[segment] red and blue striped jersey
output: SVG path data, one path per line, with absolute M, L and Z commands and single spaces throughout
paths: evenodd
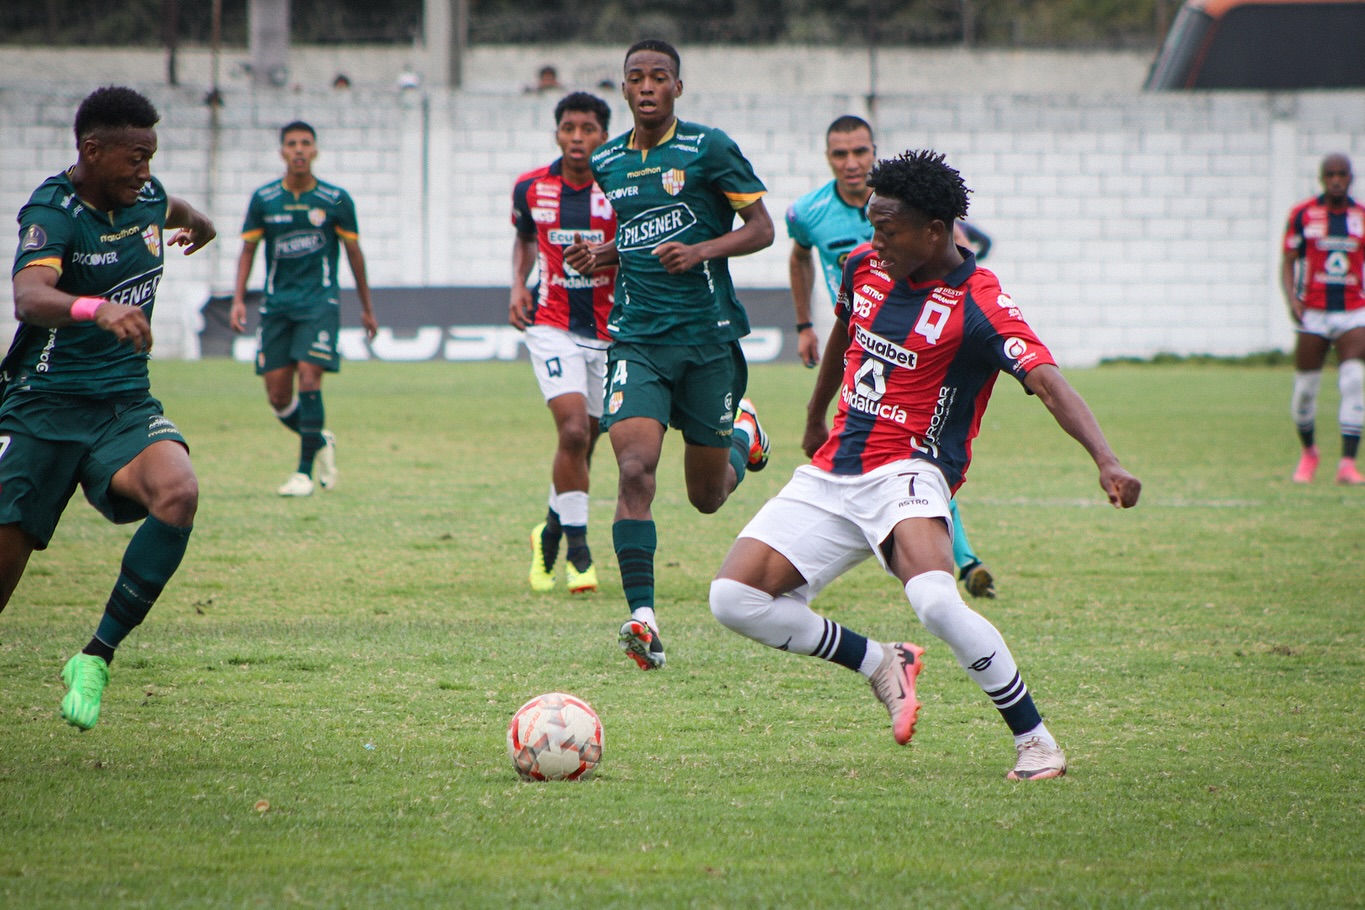
M 838 408 L 829 438 L 814 456 L 813 465 L 834 474 L 857 475 L 905 458 L 923 458 L 939 466 L 954 491 L 962 485 L 971 459 L 971 449 L 998 373 L 1006 371 L 1021 381 L 1034 367 L 1056 363 L 991 272 L 977 267 L 974 256 L 964 249 L 965 262 L 943 279 L 921 285 L 890 279 L 868 243 L 848 256 L 835 312 L 849 335 Z
M 1365 272 L 1365 209 L 1349 197 L 1341 208 L 1328 207 L 1324 195 L 1300 203 L 1292 210 L 1285 236 L 1285 251 L 1298 254 L 1300 260 L 1297 280 L 1299 292 L 1307 308 L 1331 311 L 1353 310 L 1365 305 L 1365 290 L 1361 287 Z
M 520 238 L 537 238 L 539 279 L 532 324 L 559 328 L 580 336 L 604 341 L 611 340 L 605 328 L 614 302 L 615 269 L 602 269 L 589 276 L 579 274 L 564 262 L 564 249 L 572 244 L 575 232 L 590 243 L 599 244 L 614 237 L 617 223 L 611 206 L 595 181 L 578 188 L 562 179 L 562 159 L 519 176 L 513 191 L 512 222 Z

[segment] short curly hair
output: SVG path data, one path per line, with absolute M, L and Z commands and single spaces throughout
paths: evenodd
M 906 151 L 895 158 L 879 160 L 867 177 L 867 184 L 880 196 L 895 199 L 933 219 L 949 223 L 967 215 L 971 190 L 966 187 L 959 172 L 947 164 L 944 155 L 930 150 Z
M 564 96 L 557 104 L 554 113 L 556 125 L 560 124 L 565 114 L 570 111 L 594 114 L 603 132 L 608 131 L 611 113 L 610 108 L 604 100 L 587 92 L 576 91 Z
M 663 54 L 671 59 L 674 65 L 674 76 L 680 76 L 680 56 L 677 50 L 669 43 L 661 39 L 647 38 L 636 42 L 627 51 L 625 59 L 628 63 L 631 56 L 640 51 L 650 51 Z
M 150 129 L 161 119 L 156 109 L 146 97 L 131 88 L 110 85 L 97 89 L 85 98 L 80 105 L 75 117 L 74 130 L 78 145 L 81 141 L 95 133 L 128 128 L 141 129 Z

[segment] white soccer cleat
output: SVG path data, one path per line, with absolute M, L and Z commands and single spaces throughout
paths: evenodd
M 300 472 L 295 472 L 277 490 L 278 495 L 288 497 L 304 497 L 312 495 L 314 488 L 313 480 L 307 475 Z
M 1063 776 L 1066 772 L 1067 768 L 1065 755 L 1059 747 L 1049 745 L 1040 738 L 1035 736 L 1016 746 L 1018 755 L 1016 765 L 1006 776 L 1008 780 L 1042 780 Z
M 336 488 L 339 476 L 336 460 L 336 438 L 330 431 L 322 429 L 323 445 L 316 454 L 316 465 L 317 479 L 324 491 L 330 491 Z
M 923 649 L 909 642 L 882 644 L 883 659 L 869 680 L 873 692 L 887 709 L 893 725 L 893 735 L 896 742 L 902 746 L 910 742 L 921 705 L 916 694 L 915 683 L 922 666 Z

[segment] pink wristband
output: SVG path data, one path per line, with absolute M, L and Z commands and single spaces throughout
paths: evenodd
M 86 297 L 77 297 L 72 304 L 70 311 L 70 315 L 73 320 L 80 322 L 94 321 L 96 311 L 100 305 L 108 301 L 101 297 Z

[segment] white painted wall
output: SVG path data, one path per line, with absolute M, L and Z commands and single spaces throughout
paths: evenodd
M 886 94 L 879 99 L 874 119 L 881 153 L 926 146 L 945 151 L 973 189 L 972 219 L 996 240 L 988 264 L 1065 364 L 1087 364 L 1112 356 L 1149 356 L 1157 352 L 1237 354 L 1290 346 L 1290 330 L 1276 286 L 1280 224 L 1292 203 L 1317 191 L 1316 168 L 1323 153 L 1342 150 L 1365 166 L 1365 92 L 1179 94 L 962 91 L 951 92 Z M 278 125 L 296 117 L 312 122 L 320 133 L 319 175 L 347 187 L 356 199 L 372 285 L 487 285 L 507 281 L 511 240 L 509 191 L 516 175 L 553 157 L 553 97 L 474 90 L 458 93 L 365 86 L 340 94 L 324 89 L 259 93 L 229 89 L 215 137 L 200 88 L 158 88 L 159 71 L 134 82 L 154 99 L 163 114 L 155 171 L 171 191 L 208 210 L 219 226 L 221 241 L 187 261 L 172 252 L 157 311 L 158 353 L 194 357 L 198 307 L 209 294 L 229 292 L 240 244 L 235 240 L 250 191 L 283 171 L 276 152 Z M 829 178 L 822 156 L 823 128 L 839 113 L 868 114 L 862 87 L 842 93 L 821 84 L 802 94 L 781 93 L 781 67 L 753 69 L 750 54 L 736 92 L 716 85 L 717 74 L 685 54 L 680 116 L 731 132 L 770 188 L 767 204 L 777 220 L 794 198 Z M 0 80 L 0 211 L 11 220 L 36 185 L 74 160 L 73 110 L 92 84 L 7 87 Z M 775 247 L 731 264 L 740 287 L 785 286 L 788 243 L 781 229 Z M 613 133 L 628 123 L 624 103 L 613 99 Z M 0 309 L 11 311 L 8 282 L 0 284 Z

